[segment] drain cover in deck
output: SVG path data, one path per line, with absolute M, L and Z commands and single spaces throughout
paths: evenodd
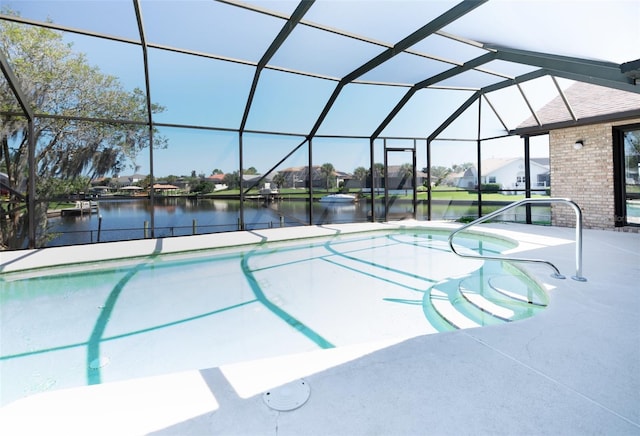
M 263 399 L 267 406 L 275 410 L 282 411 L 290 411 L 298 408 L 305 404 L 310 395 L 310 387 L 305 380 L 298 380 L 263 393 Z

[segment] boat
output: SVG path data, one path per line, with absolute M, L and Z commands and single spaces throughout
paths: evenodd
M 272 187 L 270 183 L 265 183 L 263 188 L 259 190 L 259 197 L 264 199 L 268 201 L 274 200 L 279 198 L 279 191 L 277 187 Z
M 356 196 L 349 194 L 330 194 L 320 198 L 319 202 L 328 203 L 350 203 L 356 201 Z
M 279 194 L 279 191 L 277 187 L 273 187 L 272 188 L 271 183 L 264 183 L 264 185 L 262 189 L 260 189 L 260 195 L 265 196 L 270 196 Z

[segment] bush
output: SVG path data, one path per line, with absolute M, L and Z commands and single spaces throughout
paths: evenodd
M 191 188 L 190 191 L 192 193 L 207 194 L 213 192 L 216 186 L 212 183 L 207 181 L 200 181 L 200 182 Z
M 501 188 L 500 184 L 494 183 L 488 183 L 486 184 L 482 184 L 481 187 L 482 191 L 486 193 L 498 193 Z
M 462 216 L 455 221 L 465 224 L 469 223 L 473 221 L 478 218 L 475 216 Z

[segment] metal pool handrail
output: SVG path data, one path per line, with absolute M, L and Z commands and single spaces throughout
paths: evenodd
M 574 209 L 576 216 L 576 250 L 575 254 L 576 266 L 576 274 L 571 278 L 577 281 L 586 281 L 586 278 L 582 276 L 582 212 L 576 203 L 569 199 L 561 198 L 538 198 L 534 199 L 528 198 L 510 204 L 498 210 L 477 219 L 457 229 L 450 234 L 448 239 L 450 248 L 453 253 L 461 257 L 507 261 L 531 263 L 542 263 L 547 265 L 554 270 L 552 277 L 564 280 L 565 276 L 561 274 L 557 267 L 549 261 L 537 259 L 514 258 L 493 256 L 464 254 L 458 253 L 453 246 L 453 239 L 456 234 L 476 224 L 483 222 L 503 213 L 508 210 L 528 203 L 557 203 L 561 202 L 569 205 Z

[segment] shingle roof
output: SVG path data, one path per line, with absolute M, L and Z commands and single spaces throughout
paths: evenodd
M 574 113 L 577 120 L 574 121 L 561 96 L 557 97 L 541 108 L 537 113 L 543 128 L 550 125 L 569 122 L 579 122 L 594 119 L 610 115 L 613 119 L 617 114 L 624 118 L 631 112 L 637 111 L 640 115 L 640 94 L 632 93 L 582 82 L 577 82 L 564 91 L 565 96 Z M 517 127 L 516 131 L 526 128 L 539 127 L 535 119 L 531 116 Z
M 531 157 L 529 161 L 534 162 L 538 164 L 539 165 L 549 167 L 550 163 L 550 159 L 547 157 L 543 157 L 535 158 Z
M 482 166 L 482 172 L 485 174 L 491 173 L 509 164 L 514 161 L 523 160 L 520 158 L 491 158 L 482 160 L 481 164 Z

